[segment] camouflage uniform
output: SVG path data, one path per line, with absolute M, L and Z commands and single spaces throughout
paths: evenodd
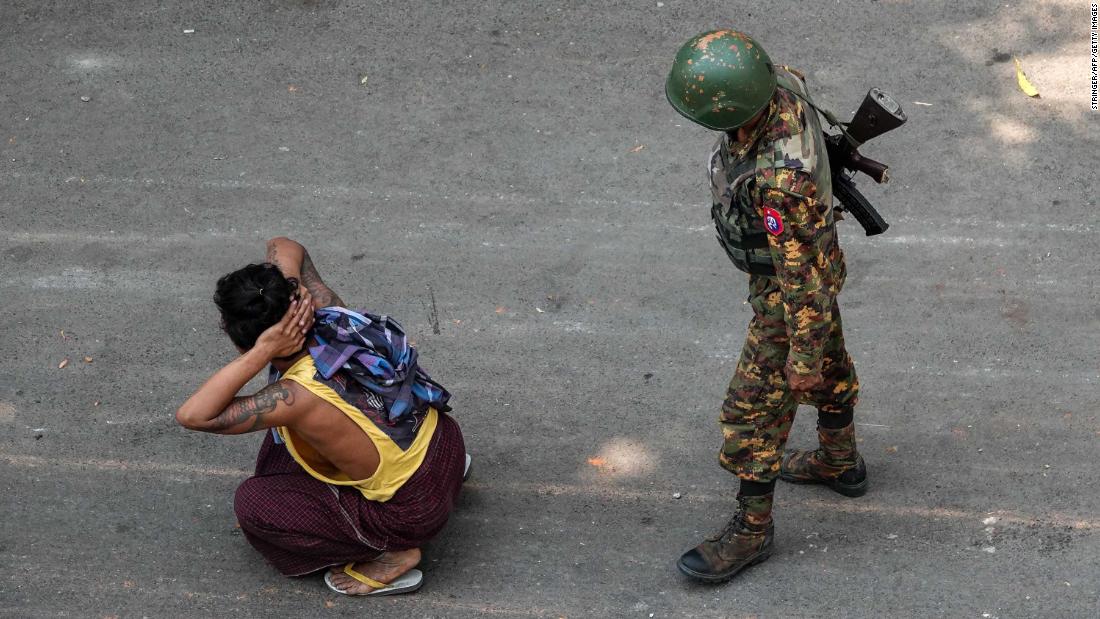
M 825 413 L 849 412 L 857 404 L 859 385 L 851 358 L 845 348 L 837 299 L 847 272 L 836 236 L 829 166 L 817 113 L 791 91 L 806 93 L 799 75 L 777 66 L 779 86 L 765 119 L 742 148 L 724 132 L 711 157 L 710 174 L 718 239 L 737 266 L 750 273 L 750 303 L 754 312 L 743 351 L 727 393 L 720 418 L 724 439 L 719 462 L 743 480 L 769 482 L 777 478 L 785 445 L 798 404 L 812 404 Z M 798 401 L 788 386 L 785 371 L 801 375 L 822 374 L 824 383 Z

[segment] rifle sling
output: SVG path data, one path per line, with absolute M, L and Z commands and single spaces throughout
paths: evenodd
M 780 87 L 806 102 L 809 106 L 821 115 L 831 126 L 840 130 L 853 148 L 858 148 L 861 144 L 852 137 L 846 130 L 843 123 L 838 120 L 834 114 L 827 110 L 816 105 L 808 96 L 787 88 L 781 85 L 777 87 Z

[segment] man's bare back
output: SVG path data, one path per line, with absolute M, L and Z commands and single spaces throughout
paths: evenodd
M 280 380 L 267 388 L 274 388 L 284 395 L 282 400 L 289 403 L 289 417 L 285 425 L 297 437 L 309 444 L 326 462 L 318 465 L 326 465 L 343 473 L 353 480 L 365 480 L 372 476 L 378 467 L 380 459 L 379 452 L 370 437 L 342 411 L 293 381 Z

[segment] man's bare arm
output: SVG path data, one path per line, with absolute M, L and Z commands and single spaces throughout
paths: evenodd
M 285 277 L 301 280 L 301 268 L 305 253 L 304 246 L 286 237 L 277 237 L 267 240 L 265 261 L 278 267 Z
M 328 306 L 344 306 L 344 301 L 330 288 L 325 284 L 317 270 L 307 250 L 300 244 L 286 237 L 276 237 L 267 242 L 267 248 L 266 261 L 276 265 L 286 277 L 297 279 L 302 286 L 309 291 L 313 298 L 315 308 L 319 309 Z
M 272 361 L 301 351 L 305 341 L 305 335 L 312 326 L 313 312 L 312 300 L 307 296 L 300 301 L 294 301 L 282 319 L 262 333 L 253 347 L 218 370 L 193 394 L 181 405 L 176 414 L 177 421 L 187 429 L 228 434 L 237 434 L 275 425 L 284 425 L 296 413 L 294 391 L 298 386 L 287 383 L 270 385 L 251 397 L 234 397 L 245 384 Z
M 324 283 L 314 265 L 309 253 L 305 250 L 301 270 L 301 283 L 309 291 L 313 298 L 315 307 L 319 308 L 331 306 L 344 306 L 344 301 L 330 288 Z
M 215 418 L 194 429 L 209 432 L 228 435 L 245 433 L 277 426 L 285 426 L 295 418 L 295 410 L 297 385 L 288 381 L 280 381 L 265 387 L 251 396 L 237 397 Z

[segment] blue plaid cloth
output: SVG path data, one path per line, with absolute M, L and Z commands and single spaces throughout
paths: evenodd
M 388 419 L 393 423 L 414 412 L 426 410 L 430 406 L 444 413 L 452 409 L 447 405 L 450 393 L 417 366 L 417 351 L 409 345 L 402 327 L 391 318 L 334 306 L 320 309 L 316 312 L 313 334 L 317 344 L 308 348 L 319 374 L 327 380 L 342 369 L 347 376 L 383 400 Z

